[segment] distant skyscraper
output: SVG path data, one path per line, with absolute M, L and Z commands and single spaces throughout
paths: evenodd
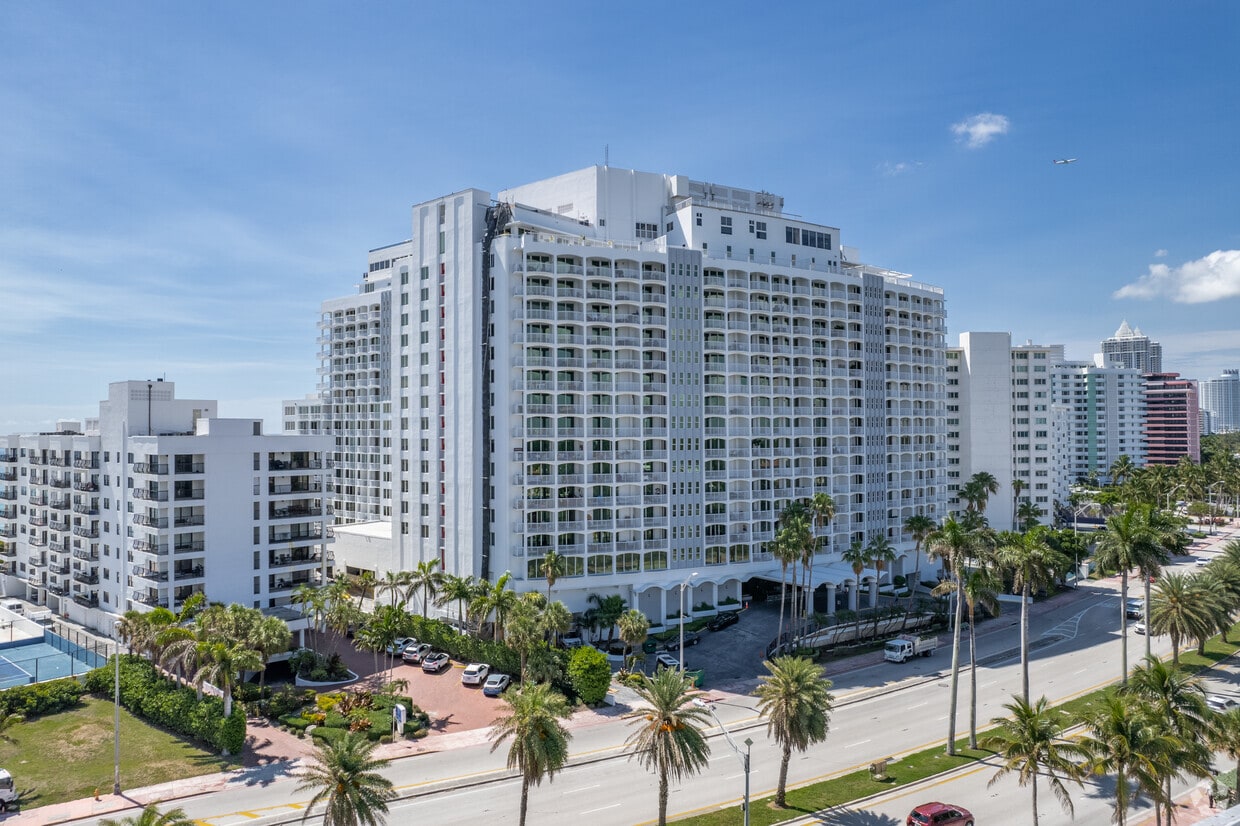
M 1221 378 L 1201 381 L 1199 385 L 1199 397 L 1201 410 L 1207 413 L 1208 427 L 1202 431 L 1220 433 L 1240 430 L 1240 371 L 1233 369 L 1223 371 Z
M 1142 334 L 1139 328 L 1132 329 L 1125 320 L 1113 336 L 1101 341 L 1102 353 L 1106 364 L 1117 363 L 1122 366 L 1136 369 L 1143 373 L 1162 373 L 1162 353 L 1161 344 Z

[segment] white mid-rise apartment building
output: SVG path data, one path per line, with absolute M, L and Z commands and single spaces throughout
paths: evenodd
M 367 270 L 355 294 L 323 301 L 319 321 L 319 382 L 317 395 L 284 402 L 283 426 L 286 433 L 323 433 L 333 440 L 331 496 L 336 524 L 391 520 L 392 477 L 391 388 L 393 384 L 391 350 L 393 313 L 391 284 L 393 271 L 408 271 L 408 242 L 370 250 Z
M 1124 454 L 1137 466 L 1145 464 L 1144 429 L 1145 407 L 1145 387 L 1141 370 L 1105 362 L 1099 354 L 1093 362 L 1064 362 L 1053 366 L 1054 404 L 1060 408 L 1059 415 L 1065 430 L 1058 442 L 1062 484 L 1056 497 L 1066 504 L 1069 485 L 1094 473 L 1104 482 L 1108 481 L 1109 468 Z
M 1240 430 L 1240 371 L 1229 369 L 1223 372 L 1220 378 L 1199 381 L 1199 402 L 1201 411 L 1209 415 L 1203 418 L 1207 425 L 1201 429 L 1201 433 L 1226 433 Z
M 519 591 L 545 587 L 538 563 L 553 548 L 568 559 L 554 592 L 574 610 L 586 608 L 588 594 L 619 594 L 658 623 L 676 609 L 685 582 L 687 607 L 735 600 L 750 577 L 780 575 L 769 549 L 779 513 L 789 501 L 829 493 L 838 507 L 813 571 L 828 611 L 840 587 L 855 601 L 858 585 L 875 586 L 873 570 L 858 578 L 838 558 L 850 542 L 884 534 L 902 553 L 891 574 L 912 569 L 912 543 L 901 527 L 917 511 L 941 519 L 945 500 L 944 304 L 942 290 L 864 263 L 840 245 L 840 230 L 785 214 L 780 196 L 633 170 L 593 167 L 498 193 L 469 189 L 414 206 L 407 262 L 392 273 L 392 402 L 395 429 L 391 563 L 400 568 L 438 559 L 446 572 L 493 579 L 509 571 Z
M 22 597 L 76 622 L 111 634 L 116 617 L 130 609 L 149 610 L 159 605 L 176 611 L 192 593 L 205 593 L 209 599 L 267 609 L 288 605 L 294 589 L 303 584 L 319 585 L 330 573 L 326 454 L 331 443 L 323 436 L 263 435 L 261 420 L 216 418 L 216 401 L 176 399 L 172 381 L 128 381 L 109 384 L 108 399 L 100 404 L 98 419 L 60 423 L 54 432 L 0 437 L 0 538 L 3 542 L 1 582 L 5 595 Z
M 962 332 L 959 345 L 947 351 L 947 429 L 949 509 L 959 513 L 966 505 L 956 494 L 974 473 L 989 472 L 999 484 L 999 491 L 991 496 L 984 513 L 993 529 L 1006 530 L 1016 527 L 1019 504 L 1027 501 L 1043 512 L 1042 522 L 1050 522 L 1059 481 L 1057 477 L 1055 415 L 1051 412 L 1053 366 L 1064 361 L 1063 345 L 1038 345 L 1030 342 L 1013 347 L 1009 332 Z

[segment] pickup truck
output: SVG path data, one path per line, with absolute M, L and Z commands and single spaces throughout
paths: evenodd
M 884 648 L 884 659 L 890 662 L 903 663 L 914 656 L 919 655 L 926 657 L 930 656 L 940 643 L 936 635 L 902 635 L 887 642 Z

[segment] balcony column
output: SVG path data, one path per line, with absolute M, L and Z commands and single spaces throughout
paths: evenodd
M 871 579 L 869 589 L 869 607 L 874 610 L 877 606 L 877 600 L 879 584 L 877 575 Z
M 827 616 L 834 616 L 836 609 L 836 594 L 837 586 L 832 581 L 825 584 L 827 591 Z
M 848 610 L 855 612 L 858 610 L 858 595 L 860 584 L 858 580 L 850 580 L 848 583 Z
M 659 597 L 659 625 L 665 625 L 667 618 L 667 588 L 660 588 Z

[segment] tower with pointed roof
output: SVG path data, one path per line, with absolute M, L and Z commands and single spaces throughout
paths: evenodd
M 1102 353 L 1105 364 L 1114 364 L 1139 370 L 1144 373 L 1162 373 L 1162 351 L 1161 344 L 1152 340 L 1141 332 L 1140 328 L 1132 328 L 1125 319 L 1113 336 L 1101 341 Z

